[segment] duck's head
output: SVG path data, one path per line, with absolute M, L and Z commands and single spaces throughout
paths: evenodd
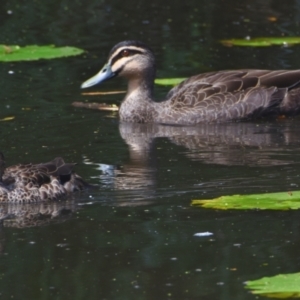
M 154 56 L 151 50 L 144 43 L 137 41 L 124 41 L 119 43 L 113 47 L 109 54 L 107 63 L 104 66 L 96 75 L 84 82 L 81 86 L 81 88 L 85 88 L 93 86 L 114 77 L 118 76 L 127 78 L 129 80 L 137 78 L 143 78 L 149 81 L 154 80 L 155 74 L 155 63 Z

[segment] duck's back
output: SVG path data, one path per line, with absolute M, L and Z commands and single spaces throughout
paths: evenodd
M 204 122 L 237 120 L 283 114 L 290 115 L 299 113 L 300 107 L 300 95 L 299 90 L 300 74 L 300 70 L 279 70 L 275 71 L 263 70 L 235 70 L 231 71 L 222 71 L 205 73 L 191 77 L 181 83 L 170 91 L 164 104 L 165 106 L 158 119 L 164 120 L 169 123 L 187 124 L 194 124 Z

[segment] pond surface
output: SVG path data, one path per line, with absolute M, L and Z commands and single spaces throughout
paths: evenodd
M 65 0 L 38 1 L 2 0 L 0 6 L 1 44 L 49 44 L 77 46 L 86 49 L 88 53 L 77 57 L 47 61 L 0 64 L 1 80 L 0 119 L 14 115 L 14 120 L 1 122 L 1 147 L 8 165 L 24 162 L 45 162 L 62 155 L 66 161 L 79 162 L 76 171 L 89 182 L 98 184 L 99 188 L 76 194 L 65 201 L 50 204 L 1 206 L 1 214 L 20 214 L 19 219 L 5 220 L 0 231 L 0 294 L 3 299 L 256 299 L 244 287 L 245 281 L 283 273 L 299 272 L 300 262 L 299 253 L 300 211 L 217 211 L 191 206 L 191 199 L 208 199 L 224 195 L 299 190 L 300 158 L 300 118 L 253 122 L 203 125 L 195 127 L 119 124 L 117 113 L 75 108 L 70 104 L 75 101 L 105 102 L 119 105 L 122 95 L 96 97 L 81 95 L 80 84 L 101 68 L 111 47 L 117 42 L 127 39 L 141 39 L 152 47 L 157 57 L 158 77 L 182 77 L 213 70 L 246 68 L 287 69 L 300 68 L 299 46 L 288 48 L 226 48 L 219 43 L 219 39 L 266 36 L 299 35 L 300 1 L 290 0 L 288 5 L 282 1 L 253 0 L 240 2 L 215 0 L 207 1 L 135 1 L 117 0 L 77 1 Z M 126 89 L 125 82 L 116 79 L 91 90 L 111 91 Z M 159 87 L 156 92 L 157 98 L 162 99 L 168 89 Z M 193 234 L 211 231 L 212 237 L 198 237 Z

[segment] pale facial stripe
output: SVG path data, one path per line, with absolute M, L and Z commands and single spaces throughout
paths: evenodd
M 118 49 L 112 54 L 110 59 L 109 60 L 109 64 L 113 67 L 117 61 L 119 66 L 119 62 L 124 61 L 124 62 L 131 56 L 135 54 L 141 54 L 146 53 L 145 49 L 135 46 L 125 46 Z M 122 57 L 121 53 L 122 53 L 123 50 L 127 50 L 129 53 L 129 55 L 128 56 Z M 121 65 L 123 65 L 122 62 Z M 114 69 L 116 69 L 115 67 Z M 117 69 L 119 69 L 118 67 Z

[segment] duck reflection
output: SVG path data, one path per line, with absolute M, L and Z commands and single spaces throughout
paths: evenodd
M 300 143 L 297 122 L 285 120 L 281 122 L 265 123 L 238 123 L 216 124 L 204 124 L 200 126 L 190 127 L 148 124 L 120 123 L 119 128 L 120 135 L 128 146 L 129 152 L 129 159 L 120 167 L 101 165 L 97 168 L 102 169 L 101 183 L 115 190 L 122 197 L 122 201 L 142 199 L 149 199 L 161 192 L 163 187 L 165 197 L 169 188 L 172 196 L 177 189 L 168 187 L 175 182 L 180 185 L 180 180 L 168 177 L 173 176 L 189 176 L 189 171 L 180 168 L 185 168 L 182 161 L 190 160 L 190 166 L 186 165 L 186 168 L 195 168 L 195 164 L 199 166 L 198 170 L 209 164 L 216 166 L 235 166 L 256 167 L 281 166 L 293 164 L 299 159 L 298 151 Z M 164 163 L 169 167 L 177 168 L 175 173 L 168 173 L 161 168 Z M 200 177 L 195 174 L 189 184 L 199 184 Z M 220 179 L 215 179 L 212 184 L 216 184 L 216 180 L 227 180 L 224 176 Z M 128 189 L 128 195 L 123 191 Z
M 268 124 L 262 123 L 238 123 L 216 124 L 204 124 L 200 126 L 191 127 L 174 126 L 151 124 L 143 124 L 121 123 L 119 128 L 120 134 L 129 147 L 130 155 L 130 161 L 146 165 L 149 159 L 153 160 L 153 153 L 155 139 L 160 138 L 166 138 L 174 144 L 185 148 L 181 153 L 193 161 L 198 161 L 202 163 L 222 165 L 267 166 L 282 165 L 294 163 L 284 157 L 279 159 L 279 153 L 288 149 L 292 150 L 295 146 L 300 144 L 299 139 L 299 132 L 293 122 L 286 123 L 281 124 L 273 123 Z

